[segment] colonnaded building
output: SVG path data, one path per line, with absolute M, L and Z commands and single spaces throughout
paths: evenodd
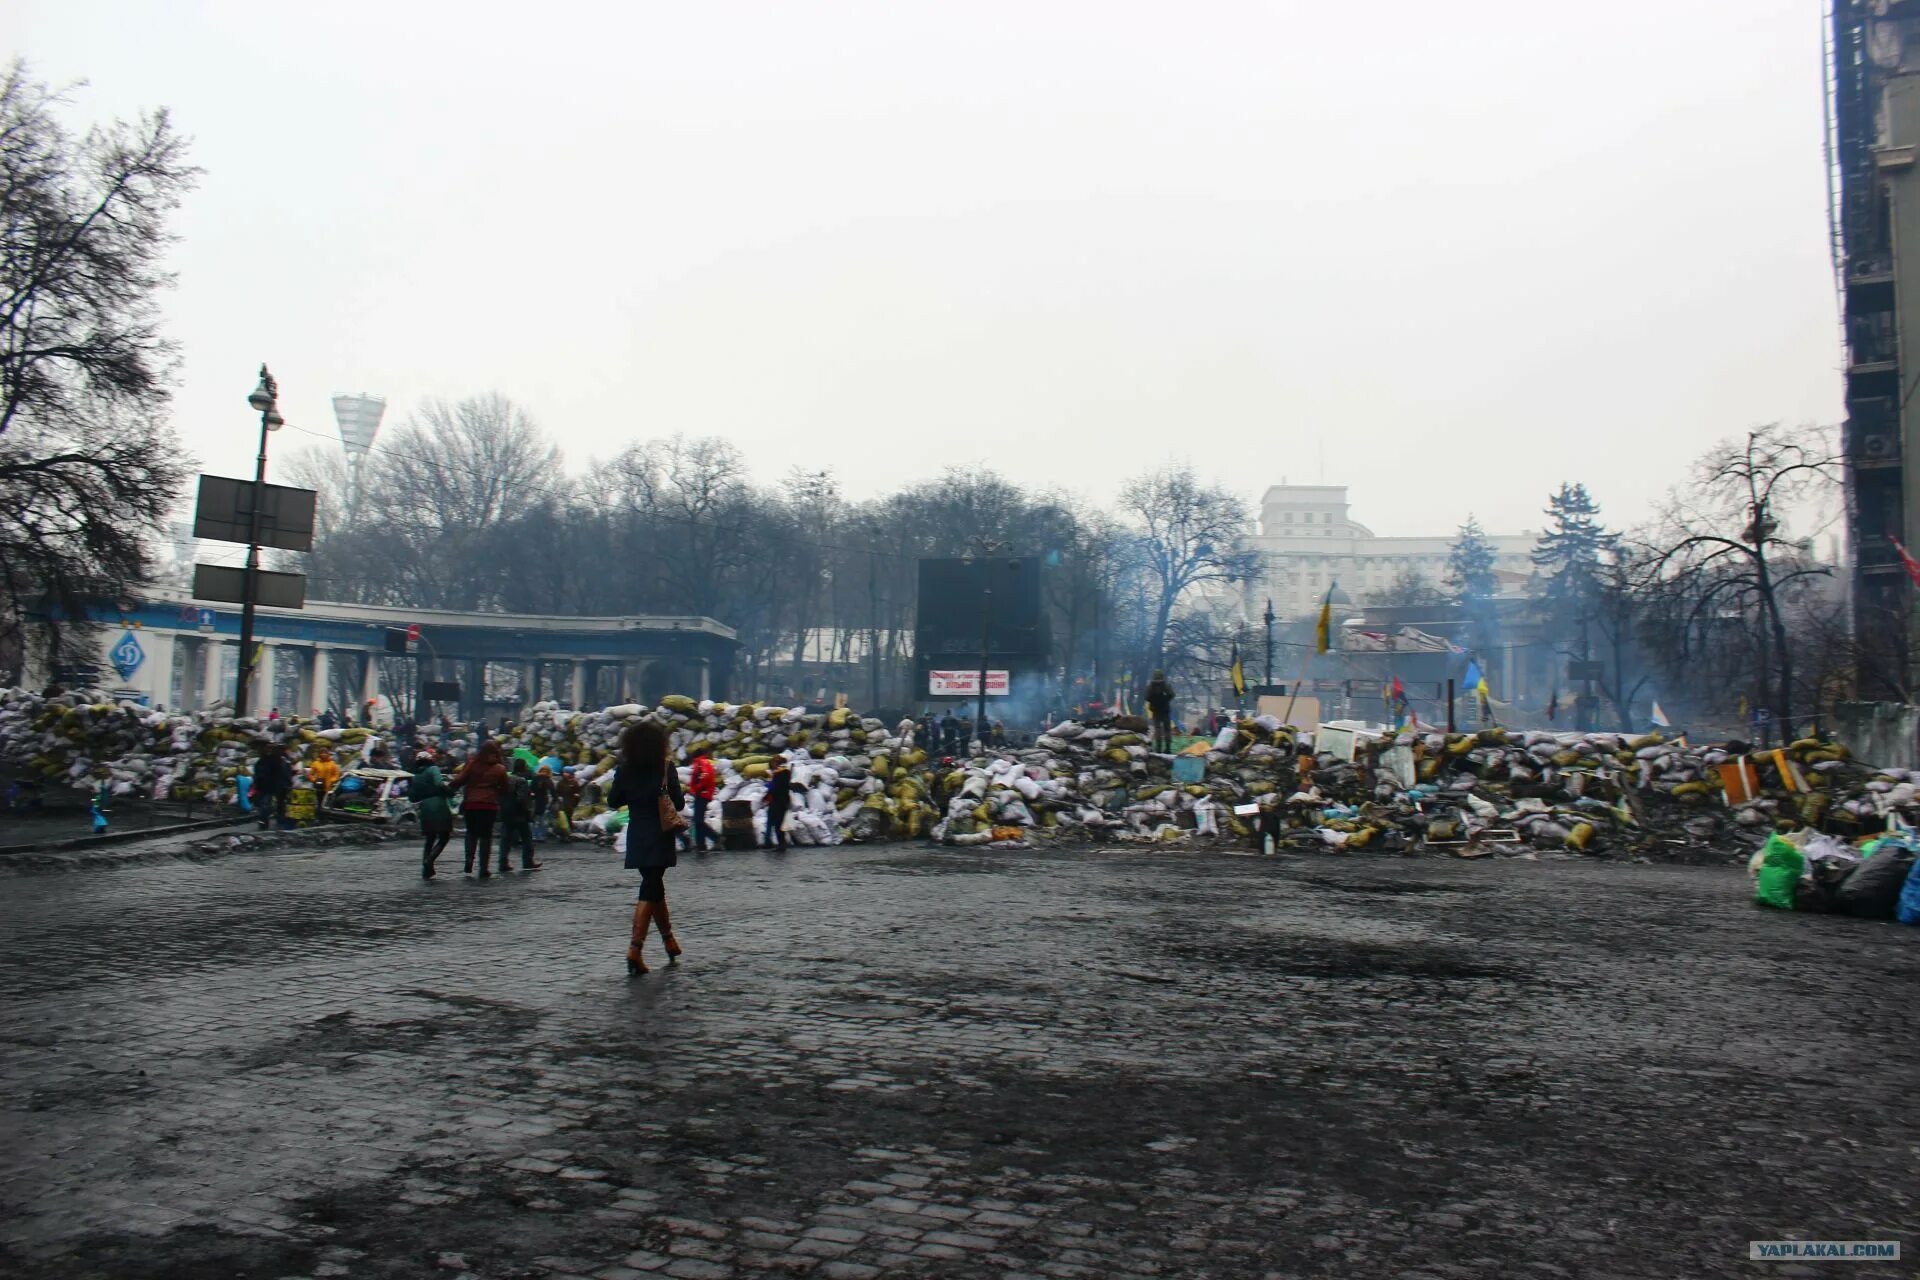
M 1259 534 L 1249 541 L 1266 565 L 1265 581 L 1249 585 L 1247 603 L 1251 616 L 1258 616 L 1269 597 L 1278 615 L 1296 620 L 1316 613 L 1330 585 L 1337 582 L 1346 601 L 1358 606 L 1373 603 L 1405 572 L 1417 572 L 1436 588 L 1445 591 L 1449 554 L 1458 532 L 1416 537 L 1383 537 L 1351 518 L 1347 486 L 1282 484 L 1268 488 L 1262 499 Z M 1494 549 L 1501 596 L 1521 594 L 1534 570 L 1530 557 L 1539 537 L 1536 532 L 1526 531 L 1509 535 L 1488 533 L 1485 538 Z

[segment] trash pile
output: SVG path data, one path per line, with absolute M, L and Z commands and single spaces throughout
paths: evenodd
M 715 762 L 718 783 L 715 804 L 736 800 L 758 805 L 776 757 L 790 761 L 792 804 L 789 838 L 794 844 L 817 845 L 916 838 L 924 834 L 936 816 L 926 799 L 926 751 L 910 748 L 879 720 L 846 709 L 818 712 L 758 704 L 720 703 L 675 695 L 665 698 L 656 709 L 630 703 L 585 713 L 566 712 L 551 702 L 536 704 L 501 742 L 510 749 L 523 745 L 542 755 L 555 754 L 587 785 L 609 782 L 617 760 L 620 736 L 630 724 L 649 717 L 668 730 L 672 750 L 682 765 L 704 748 Z M 616 816 L 603 812 L 585 825 L 602 833 L 617 828 Z
M 1051 837 L 1152 843 L 1211 837 L 1297 851 L 1435 852 L 1461 857 L 1567 855 L 1727 862 L 1744 860 L 1767 834 L 1805 831 L 1845 847 L 1920 819 L 1920 772 L 1871 768 L 1828 740 L 1806 739 L 1773 751 L 1608 733 L 1400 732 L 1347 722 L 1298 731 L 1267 715 L 1242 720 L 1175 757 L 1150 752 L 1144 720 L 1057 723 L 1026 747 L 937 760 L 879 720 L 856 713 L 672 698 L 653 707 L 628 704 L 579 713 L 541 702 L 498 739 L 507 751 L 560 762 L 585 788 L 580 825 L 609 834 L 622 819 L 605 811 L 604 796 L 624 729 L 643 718 L 662 724 L 682 765 L 703 747 L 713 756 L 719 781 L 717 800 L 758 804 L 776 758 L 790 761 L 794 793 L 789 839 L 804 846 L 928 837 L 953 845 L 1020 847 Z M 311 721 L 233 717 L 229 712 L 157 713 L 94 691 L 45 696 L 17 689 L 0 691 L 0 765 L 89 790 L 160 798 L 229 799 L 264 737 L 285 743 L 298 763 L 325 746 L 350 770 L 392 736 L 379 728 L 317 729 Z M 442 734 L 429 724 L 417 736 L 456 764 L 478 746 L 475 733 Z
M 1889 815 L 1920 809 L 1920 774 L 1863 767 L 1838 745 L 1814 738 L 1758 753 L 1738 742 L 1706 748 L 1652 734 L 1511 732 L 1493 727 L 1476 733 L 1400 732 L 1337 724 L 1305 733 L 1262 715 L 1223 729 L 1210 746 L 1175 758 L 1148 752 L 1143 722 L 1054 725 L 1029 749 L 964 763 L 936 781 L 946 801 L 933 837 L 960 844 L 994 843 L 1010 828 L 1074 830 L 1126 840 L 1164 841 L 1212 832 L 1281 849 L 1432 851 L 1462 856 L 1536 856 L 1539 851 L 1688 860 L 1740 860 L 1767 831 L 1814 827 L 1849 837 L 1885 829 Z
M 1845 915 L 1920 925 L 1920 840 L 1911 829 L 1898 830 L 1854 845 L 1808 827 L 1790 833 L 1773 833 L 1749 862 L 1756 905 L 1782 910 Z
M 672 696 L 653 709 L 630 703 L 591 712 L 566 712 L 551 702 L 538 704 L 508 733 L 492 735 L 507 753 L 557 758 L 585 787 L 584 824 L 603 833 L 613 824 L 601 801 L 616 762 L 620 736 L 630 724 L 647 717 L 663 725 L 682 764 L 699 748 L 710 749 L 720 779 L 716 800 L 760 801 L 776 755 L 792 760 L 792 842 L 817 845 L 919 837 L 937 817 L 926 799 L 926 752 L 909 749 L 879 721 L 844 709 L 821 713 L 755 704 L 729 704 Z M 236 717 L 221 709 L 187 713 L 153 711 L 96 691 L 73 691 L 49 698 L 22 689 L 0 690 L 0 765 L 89 792 L 105 785 L 112 795 L 230 802 L 263 741 L 282 742 L 298 765 L 326 747 L 344 770 L 363 765 L 380 744 L 397 749 L 390 730 L 360 727 L 320 730 L 312 720 Z M 445 735 L 428 724 L 416 736 L 456 765 L 478 748 L 478 734 Z
M 20 689 L 0 689 L 0 765 L 89 792 L 104 786 L 112 796 L 223 802 L 233 799 L 236 778 L 247 772 L 263 736 L 287 743 L 297 756 L 323 741 L 345 761 L 352 760 L 380 736 L 376 730 L 355 728 L 320 732 L 285 720 L 267 721 L 221 713 L 175 713 L 150 710 L 130 702 L 117 702 L 101 691 L 69 692 L 49 698 Z

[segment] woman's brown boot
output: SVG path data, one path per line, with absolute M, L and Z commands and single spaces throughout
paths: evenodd
M 643 958 L 643 949 L 652 916 L 653 904 L 643 901 L 636 903 L 633 917 L 630 944 L 626 953 L 626 963 L 629 977 L 649 972 Z
M 682 952 L 672 929 L 670 915 L 664 898 L 659 904 L 653 904 L 653 921 L 660 934 L 661 940 L 670 962 L 680 956 Z

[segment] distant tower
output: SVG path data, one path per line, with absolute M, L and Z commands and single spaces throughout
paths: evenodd
M 385 398 L 364 394 L 352 396 L 335 396 L 332 402 L 349 469 L 348 496 L 348 514 L 356 511 L 360 488 L 359 470 L 362 462 L 373 446 L 386 406 Z

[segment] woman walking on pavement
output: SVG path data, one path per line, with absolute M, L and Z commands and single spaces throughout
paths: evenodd
M 625 868 L 639 870 L 641 879 L 626 956 L 628 976 L 648 973 L 642 952 L 650 924 L 657 927 L 670 962 L 682 953 L 672 929 L 664 887 L 664 871 L 677 864 L 676 833 L 662 829 L 660 800 L 666 799 L 676 811 L 684 800 L 677 771 L 668 760 L 669 741 L 663 728 L 649 721 L 642 721 L 628 728 L 622 736 L 622 759 L 616 769 L 607 800 L 611 807 L 627 807 Z
M 773 762 L 763 803 L 765 808 L 768 842 L 784 852 L 788 849 L 784 824 L 791 806 L 792 787 L 789 761 L 782 758 Z
M 465 873 L 473 873 L 476 850 L 479 858 L 478 878 L 490 878 L 492 836 L 500 813 L 502 797 L 508 786 L 507 772 L 502 761 L 502 752 L 497 741 L 486 741 L 452 777 L 451 787 L 464 790 L 461 811 L 465 827 Z
M 426 881 L 434 878 L 437 859 L 450 840 L 453 825 L 452 788 L 437 765 L 432 750 L 422 749 L 415 759 L 419 768 L 409 786 L 408 796 L 416 805 L 423 842 L 421 875 Z

